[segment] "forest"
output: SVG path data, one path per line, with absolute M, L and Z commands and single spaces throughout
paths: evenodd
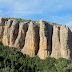
M 41 60 L 38 56 L 32 57 L 32 58 L 26 55 L 24 55 L 20 52 L 14 49 L 13 47 L 3 46 L 2 42 L 0 42 L 0 72 L 72 72 L 72 60 L 68 60 L 63 58 L 57 59 L 48 57 L 44 60 Z

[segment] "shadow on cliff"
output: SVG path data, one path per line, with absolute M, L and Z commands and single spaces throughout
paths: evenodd
M 53 26 L 50 24 L 46 22 L 45 23 L 45 35 L 47 39 L 47 52 L 49 55 L 50 57 L 52 50 L 52 40 L 53 30 Z

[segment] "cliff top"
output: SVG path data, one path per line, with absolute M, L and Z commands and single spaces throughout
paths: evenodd
M 30 23 L 30 21 L 34 22 L 35 24 L 39 24 L 39 21 L 27 20 L 26 20 L 19 18 L 10 18 L 4 17 L 0 17 L 0 18 L 9 19 L 16 20 L 21 22 L 25 22 Z M 44 21 L 52 25 L 62 26 L 59 24 L 50 22 Z

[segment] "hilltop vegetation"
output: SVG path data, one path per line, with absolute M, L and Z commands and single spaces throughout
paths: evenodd
M 32 58 L 28 56 L 22 54 L 22 53 L 17 51 L 13 48 L 7 47 L 8 46 L 4 46 L 2 45 L 4 44 L 0 43 L 0 72 L 72 72 L 72 60 L 68 60 L 64 59 L 61 58 L 56 60 L 55 58 L 51 58 L 49 57 L 44 60 L 39 59 L 37 56 Z
M 35 23 L 39 24 L 39 21 L 28 20 L 26 20 L 19 18 L 8 18 L 6 19 L 11 19 L 16 20 L 21 22 L 25 22 L 30 23 L 30 21 L 34 22 Z M 48 22 L 48 23 L 52 25 L 56 25 L 60 26 L 60 25 L 56 23 Z

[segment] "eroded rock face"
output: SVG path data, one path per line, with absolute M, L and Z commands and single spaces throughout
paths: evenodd
M 30 56 L 31 57 L 35 57 L 33 56 L 37 55 L 38 46 L 37 42 L 38 44 L 38 34 L 37 27 L 38 26 L 34 25 L 31 21 L 26 35 L 24 48 L 20 51 L 24 54 L 26 54 Z
M 61 58 L 72 59 L 72 34 L 71 29 L 64 25 L 63 25 L 60 27 L 54 26 L 53 33 L 53 38 L 52 43 L 53 41 L 52 46 L 52 52 L 51 57 L 53 57 L 57 59 L 57 58 Z
M 4 45 L 8 46 L 10 42 L 10 28 L 12 24 L 13 20 L 7 20 L 9 21 L 5 23 L 5 27 L 3 35 L 3 40 L 2 40 Z
M 41 20 L 40 23 L 40 46 L 39 50 L 38 55 L 41 59 L 44 59 L 50 55 L 51 47 L 51 42 L 52 30 L 52 26 L 45 22 Z
M 15 42 L 15 45 L 13 45 L 17 48 L 22 49 L 23 45 L 24 47 L 25 41 L 26 33 L 28 29 L 28 24 L 26 23 L 20 23 L 19 27 L 19 31 L 18 36 Z
M 4 26 L 5 25 L 5 21 L 9 21 L 7 20 L 9 19 L 5 18 L 0 17 L 0 26 Z
M 62 58 L 71 59 L 72 57 L 72 36 L 71 31 L 67 26 L 63 25 L 62 27 L 61 25 L 60 33 L 60 37 L 61 49 L 61 56 Z
M 56 59 L 61 57 L 61 51 L 60 38 L 60 27 L 58 26 L 53 26 L 53 31 L 52 44 L 52 50 L 51 57 L 57 58 Z
M 3 37 L 4 27 L 2 26 L 0 26 L 0 41 L 1 41 Z
M 2 41 L 4 29 L 5 23 L 5 21 L 9 20 L 8 19 L 0 17 L 0 41 Z
M 10 47 L 14 46 L 15 41 L 18 35 L 18 30 L 19 32 L 18 28 L 19 30 L 19 21 L 13 21 L 12 25 L 10 29 L 10 41 L 9 46 L 12 46 Z
M 33 57 L 37 55 L 42 59 L 46 59 L 45 58 L 50 56 L 55 58 L 57 59 L 63 57 L 61 58 L 72 59 L 72 29 L 71 29 L 64 25 L 60 26 L 58 24 L 58 26 L 56 25 L 52 26 L 53 24 L 52 25 L 42 20 L 38 23 L 39 22 L 32 22 L 31 20 L 30 25 L 28 21 L 28 23 L 20 23 L 20 22 L 15 20 L 11 20 L 11 19 L 7 21 L 6 19 L 2 18 L 0 18 L 0 39 L 2 39 L 3 44 L 6 46 L 8 46 L 16 48 L 24 54 L 26 54 L 30 56 L 31 57 Z

